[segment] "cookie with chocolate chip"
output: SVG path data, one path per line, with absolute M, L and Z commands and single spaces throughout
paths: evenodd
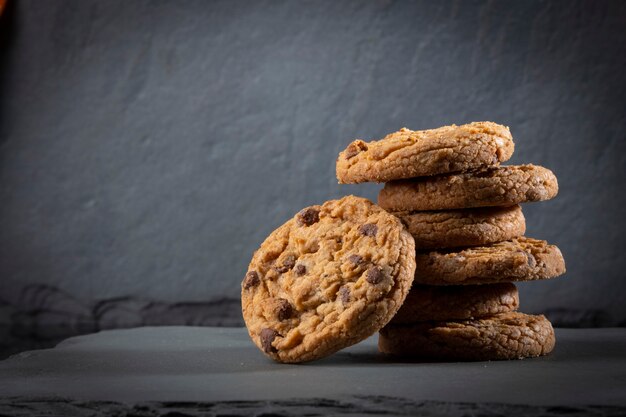
M 304 209 L 269 235 L 255 253 L 242 282 L 241 296 L 243 316 L 251 339 L 266 355 L 279 362 L 294 363 L 318 359 L 365 339 L 387 324 L 402 304 L 410 288 L 415 272 L 415 248 L 413 238 L 404 228 L 399 219 L 363 198 L 349 196 Z
M 417 252 L 416 257 L 416 269 L 415 282 L 419 284 L 440 285 L 489 284 L 498 282 L 527 281 L 553 278 L 566 272 L 565 264 L 562 254 L 558 247 L 545 241 L 522 236 L 511 240 L 494 244 L 463 249 L 454 249 L 425 252 Z
M 379 340 L 379 350 L 384 353 L 395 355 L 438 360 L 498 360 L 519 359 L 549 354 L 555 346 L 555 335 L 551 323 L 542 315 L 529 315 L 515 312 L 511 312 L 480 319 L 459 321 L 426 322 L 404 325 L 389 325 L 380 331 Z
M 336 174 L 340 183 L 384 182 L 391 180 L 463 171 L 491 166 L 496 166 L 510 158 L 514 150 L 514 144 L 508 127 L 491 122 L 474 122 L 460 126 L 454 125 L 427 130 L 415 131 L 403 128 L 377 141 L 365 142 L 361 140 L 356 140 L 349 144 L 347 148 L 339 154 L 336 164 Z

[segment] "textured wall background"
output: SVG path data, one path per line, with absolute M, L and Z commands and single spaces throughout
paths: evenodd
M 487 119 L 510 126 L 517 145 L 511 164 L 531 162 L 552 168 L 560 180 L 560 193 L 555 201 L 524 206 L 529 235 L 559 244 L 567 260 L 568 275 L 552 281 L 521 285 L 522 308 L 528 312 L 547 311 L 562 324 L 611 325 L 626 323 L 624 218 L 626 169 L 626 81 L 626 3 L 617 1 L 555 2 L 389 2 L 282 2 L 12 1 L 2 20 L 0 75 L 0 319 L 9 329 L 4 337 L 46 337 L 46 326 L 57 326 L 68 332 L 146 323 L 180 322 L 238 324 L 238 288 L 251 254 L 268 233 L 304 206 L 351 193 L 375 199 L 379 185 L 339 186 L 334 176 L 335 155 L 353 138 L 375 139 L 404 126 L 416 129 Z

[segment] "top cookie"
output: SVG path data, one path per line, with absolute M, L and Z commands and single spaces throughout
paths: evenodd
M 243 315 L 251 338 L 258 347 L 274 360 L 282 362 L 301 362 L 320 358 L 367 338 L 385 325 L 395 314 L 405 299 L 413 280 L 415 269 L 415 248 L 413 238 L 403 227 L 401 221 L 364 198 L 349 196 L 304 209 L 272 233 L 255 253 L 242 284 L 241 294 Z
M 415 131 L 404 128 L 388 135 L 381 140 L 366 143 L 361 140 L 356 140 L 349 144 L 347 148 L 339 154 L 336 165 L 336 173 L 339 183 L 386 182 L 392 180 L 464 171 L 489 166 L 496 166 L 510 158 L 514 150 L 514 144 L 508 127 L 489 122 L 475 122 L 460 126 L 452 125 L 429 130 Z
M 515 166 L 504 166 L 472 172 L 396 181 L 386 183 L 378 196 L 378 204 L 383 208 L 390 211 L 412 211 L 441 210 L 496 206 L 509 206 L 521 203 L 549 200 L 558 194 L 558 182 L 554 174 L 549 169 L 539 166 L 530 164 Z

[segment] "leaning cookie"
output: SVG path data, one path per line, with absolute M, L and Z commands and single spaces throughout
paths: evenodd
M 418 324 L 387 326 L 379 332 L 379 350 L 384 353 L 402 356 L 409 356 L 426 359 L 475 361 L 482 360 L 507 360 L 541 356 L 551 352 L 555 344 L 555 336 L 551 323 L 542 315 L 528 315 L 514 312 L 501 314 L 488 318 L 463 321 L 426 322 Z
M 412 236 L 406 231 L 400 221 L 366 199 L 350 196 L 321 205 L 305 208 L 271 234 L 255 253 L 242 284 L 241 294 L 243 315 L 250 336 L 255 344 L 272 359 L 281 362 L 301 362 L 321 358 L 364 339 L 376 332 L 390 320 L 404 301 L 412 282 L 415 269 L 415 250 Z
M 452 285 L 485 284 L 515 281 L 525 281 L 554 278 L 566 272 L 564 260 L 559 248 L 544 241 L 530 238 L 523 236 L 515 239 L 486 246 L 482 246 L 457 250 L 442 250 L 416 254 L 416 271 L 415 282 L 420 284 L 437 285 Z
M 521 203 L 549 200 L 558 194 L 558 181 L 550 169 L 530 164 L 518 166 L 504 166 L 486 169 L 480 171 L 388 182 L 380 192 L 378 198 L 379 205 L 389 211 L 405 211 L 442 210 L 494 206 L 509 206 Z
M 509 207 L 490 207 L 469 209 L 434 211 L 393 212 L 393 214 L 400 218 L 415 239 L 416 249 L 434 249 L 484 245 L 507 240 L 524 235 L 526 227 L 525 219 L 519 204 Z
M 500 283 L 489 285 L 443 286 L 433 286 L 414 284 L 401 308 L 388 325 L 405 324 L 428 321 L 465 320 L 486 317 L 509 312 L 516 311 L 519 305 L 519 298 L 518 291 L 515 285 L 511 283 Z
M 340 183 L 384 182 L 396 179 L 408 178 L 469 170 L 489 166 L 496 166 L 510 158 L 514 150 L 514 144 L 508 127 L 489 122 L 476 122 L 460 126 L 452 125 L 429 130 L 415 131 L 404 128 L 388 135 L 381 140 L 366 143 L 361 140 L 356 140 L 349 144 L 347 148 L 338 155 L 336 166 L 336 174 Z

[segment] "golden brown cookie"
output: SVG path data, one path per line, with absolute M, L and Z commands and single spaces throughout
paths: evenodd
M 509 206 L 521 203 L 547 200 L 553 198 L 558 193 L 558 182 L 552 171 L 543 167 L 530 164 L 517 166 L 504 166 L 471 172 L 388 182 L 380 192 L 378 198 L 379 205 L 389 211 L 406 211 L 441 210 L 493 206 Z
M 524 237 L 520 237 L 511 240 L 490 245 L 457 250 L 442 250 L 416 254 L 416 268 L 415 283 L 433 285 L 451 285 L 488 284 L 500 282 L 525 281 L 553 278 L 566 272 L 563 256 L 557 246 L 549 244 L 545 241 Z
M 499 360 L 518 359 L 546 355 L 553 350 L 555 343 L 554 331 L 550 322 L 542 315 L 529 315 L 513 312 L 481 319 L 462 321 L 425 322 L 418 324 L 387 326 L 380 331 L 379 342 L 379 350 L 384 353 L 403 356 L 412 356 L 426 359 L 449 360 Z
M 301 362 L 321 358 L 364 339 L 376 332 L 390 320 L 402 304 L 412 283 L 415 267 L 415 250 L 412 236 L 406 231 L 399 220 L 366 199 L 349 196 L 304 209 L 272 233 L 255 253 L 242 284 L 241 294 L 243 315 L 250 336 L 255 344 L 272 359 L 281 362 Z
M 338 155 L 336 166 L 336 174 L 340 183 L 384 182 L 396 179 L 408 178 L 469 170 L 487 166 L 494 166 L 510 158 L 514 150 L 514 144 L 508 127 L 489 122 L 475 122 L 460 126 L 452 125 L 429 130 L 415 131 L 404 128 L 388 135 L 381 140 L 366 143 L 361 140 L 356 140 L 349 144 L 347 148 Z
M 485 317 L 508 312 L 516 311 L 519 305 L 519 298 L 516 286 L 511 283 L 500 283 L 488 285 L 447 286 L 431 286 L 414 284 L 401 308 L 388 325 L 401 324 L 408 324 L 417 322 L 430 321 L 465 320 Z
M 434 249 L 484 245 L 507 240 L 524 235 L 526 227 L 524 215 L 519 204 L 509 207 L 491 207 L 455 210 L 433 211 L 393 212 L 393 214 L 400 218 L 415 239 L 416 249 Z

